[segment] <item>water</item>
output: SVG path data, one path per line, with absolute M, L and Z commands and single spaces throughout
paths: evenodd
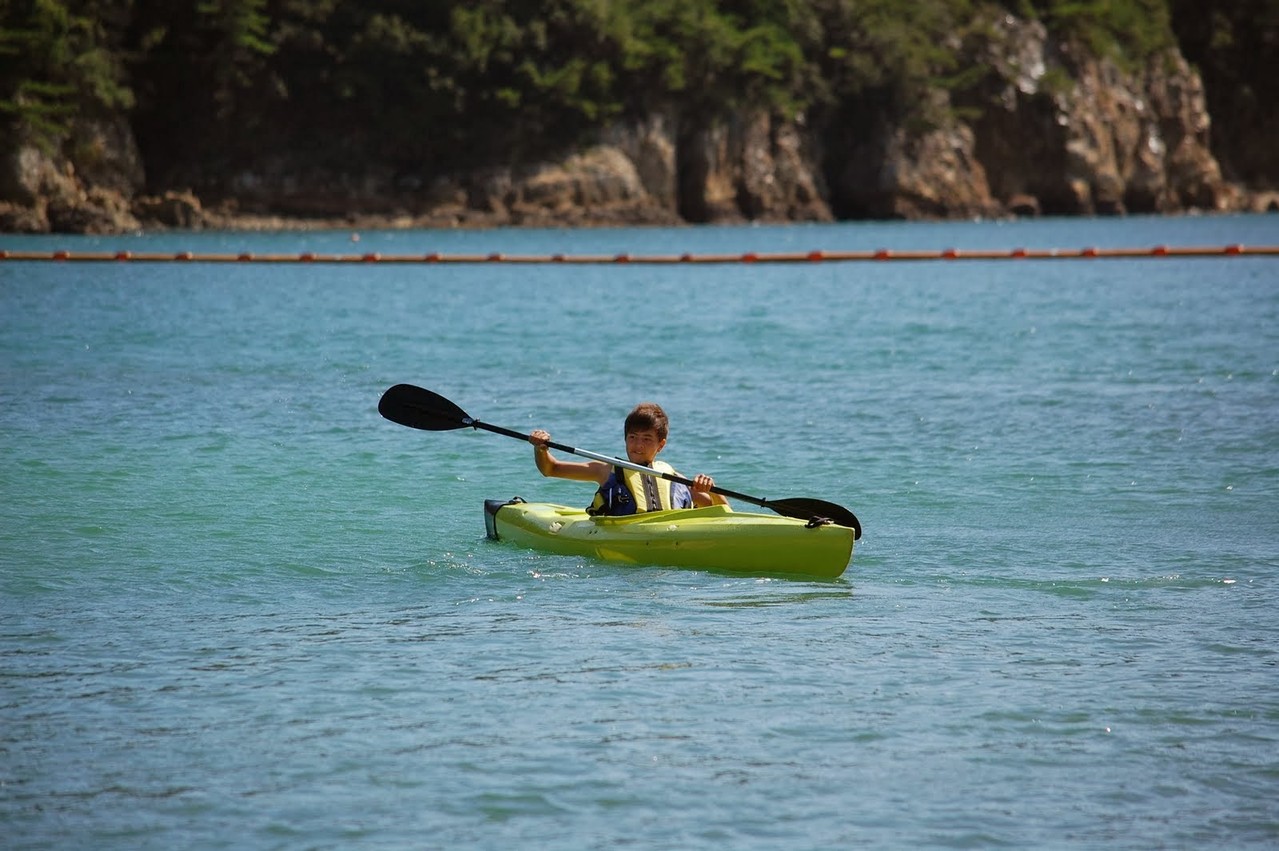
M 1279 260 L 1235 259 L 676 266 L 0 264 L 0 820 L 7 848 L 396 848 L 1273 847 L 1279 840 L 1279 520 Z M 484 420 L 597 451 L 618 452 L 623 413 L 647 397 L 666 406 L 674 428 L 664 457 L 686 474 L 710 471 L 723 486 L 768 498 L 815 496 L 853 508 L 866 529 L 847 574 L 836 582 L 809 582 L 606 565 L 520 551 L 483 539 L 482 499 L 515 496 L 585 504 L 588 487 L 537 477 L 527 445 L 487 432 L 423 433 L 392 425 L 375 414 L 379 393 L 401 380 L 434 389 Z M 3 238 L 9 249 L 383 252 L 611 253 L 1279 244 L 1279 219 L 1226 217 L 993 223 L 450 233 L 342 233 Z

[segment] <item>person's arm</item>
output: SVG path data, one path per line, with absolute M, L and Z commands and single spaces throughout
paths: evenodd
M 714 487 L 714 480 L 706 474 L 699 474 L 693 478 L 693 484 L 690 489 L 694 505 L 698 507 L 706 507 L 718 504 L 728 505 L 728 501 L 723 495 L 713 492 L 709 489 Z
M 550 433 L 540 429 L 532 432 L 528 441 L 534 445 L 534 460 L 539 471 L 543 476 L 582 481 L 590 481 L 602 485 L 611 473 L 611 466 L 601 461 L 574 462 L 559 460 L 552 455 L 547 444 L 550 440 Z

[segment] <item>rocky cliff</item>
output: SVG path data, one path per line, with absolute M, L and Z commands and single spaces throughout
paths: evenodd
M 1200 78 L 1175 49 L 1156 56 L 1142 68 L 1128 68 L 1051 36 L 1040 23 L 1007 16 L 993 22 L 972 46 L 970 60 L 992 70 L 964 91 L 935 90 L 932 113 L 946 117 L 925 127 L 881 113 L 852 126 L 744 112 L 709 126 L 662 114 L 605 129 L 593 145 L 554 161 L 488 168 L 465 174 L 397 173 L 375 166 L 339 173 L 308 168 L 279 153 L 233 174 L 211 175 L 199 198 L 181 186 L 146 195 L 144 169 L 130 127 L 120 116 L 76 125 L 62 150 L 49 152 L 19 138 L 0 144 L 0 231 L 105 233 L 150 228 L 354 226 L 425 227 L 830 220 L 837 218 L 961 218 L 1040 214 L 1096 214 L 1263 209 L 1277 197 L 1227 184 L 1209 147 L 1211 123 Z
M 1124 70 L 1114 60 L 1084 55 L 1074 45 L 1050 40 L 1040 24 L 1008 18 L 1002 20 L 986 50 L 994 73 L 968 102 L 980 111 L 973 123 L 975 157 L 986 165 L 991 193 L 1006 205 L 1037 208 L 1048 214 L 1079 214 L 1131 212 L 1175 212 L 1189 209 L 1222 210 L 1240 207 L 1244 199 L 1238 190 L 1226 185 L 1210 149 L 1210 120 L 1200 79 L 1175 50 L 1152 57 L 1143 69 Z

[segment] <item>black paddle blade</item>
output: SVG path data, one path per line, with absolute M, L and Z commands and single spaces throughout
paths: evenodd
M 805 520 L 816 518 L 824 518 L 838 525 L 854 529 L 854 540 L 860 539 L 862 532 L 860 522 L 852 512 L 841 506 L 821 500 L 809 498 L 792 498 L 780 500 L 766 500 L 764 506 L 783 516 Z
M 435 431 L 463 428 L 472 426 L 471 418 L 453 402 L 431 391 L 408 384 L 398 384 L 388 389 L 379 400 L 378 410 L 381 415 L 389 420 L 411 428 Z

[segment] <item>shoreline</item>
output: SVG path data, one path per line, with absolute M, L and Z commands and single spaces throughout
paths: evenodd
M 55 207 L 54 200 L 41 198 L 31 208 L 0 203 L 0 236 L 137 236 L 161 233 L 234 232 L 243 233 L 285 233 L 435 230 L 442 231 L 477 231 L 511 229 L 690 228 L 753 225 L 931 222 L 1108 219 L 1136 217 L 1179 218 L 1279 213 L 1279 191 L 1232 185 L 1230 194 L 1234 203 L 1213 209 L 1194 207 L 1157 211 L 1128 212 L 1122 208 L 1075 213 L 1050 214 L 1005 207 L 986 215 L 922 216 L 871 218 L 798 217 L 766 216 L 754 219 L 739 215 L 723 215 L 706 222 L 689 222 L 668 210 L 649 204 L 562 207 L 552 210 L 540 207 L 517 207 L 489 211 L 460 205 L 415 214 L 401 210 L 389 212 L 348 212 L 311 215 L 241 211 L 234 198 L 205 207 L 192 192 L 174 192 L 128 200 L 121 196 L 93 198 L 99 203 L 76 208 L 77 216 L 54 217 L 63 227 L 37 228 L 41 210 L 47 213 Z

